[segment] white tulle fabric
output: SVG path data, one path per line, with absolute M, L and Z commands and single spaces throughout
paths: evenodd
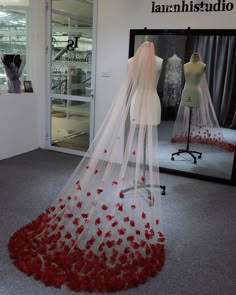
M 129 113 L 131 101 L 134 94 L 139 105 L 137 116 L 144 122 L 149 122 L 147 110 L 152 109 L 149 104 L 152 104 L 153 92 L 156 87 L 156 80 L 157 66 L 153 43 L 145 42 L 138 49 L 130 65 L 122 86 L 101 128 L 86 154 L 69 180 L 58 196 L 56 202 L 34 221 L 17 231 L 11 238 L 9 244 L 10 255 L 17 267 L 29 275 L 33 275 L 37 279 L 41 280 L 47 285 L 58 287 L 64 285 L 76 291 L 107 291 L 124 290 L 145 282 L 147 278 L 156 274 L 161 268 L 164 262 L 164 237 L 159 227 L 159 198 L 160 194 L 159 181 L 157 125 L 137 124 L 134 118 L 130 123 Z M 134 189 L 124 190 L 134 185 Z
M 204 73 L 201 80 L 200 85 L 202 93 L 202 96 L 199 108 L 192 108 L 191 126 L 190 131 L 190 136 L 189 140 L 193 143 L 202 143 L 214 145 L 225 149 L 229 151 L 234 151 L 234 145 L 230 142 L 226 141 L 220 127 L 216 116 L 209 89 L 205 73 Z M 174 142 L 186 142 L 188 137 L 188 128 L 189 124 L 190 108 L 185 106 L 181 100 L 174 126 L 171 141 Z

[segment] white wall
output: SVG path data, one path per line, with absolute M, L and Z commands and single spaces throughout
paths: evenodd
M 12 94 L 0 95 L 0 160 L 6 158 L 30 151 L 38 147 L 38 132 L 37 134 L 38 122 L 34 119 L 37 118 L 37 98 L 35 94 L 28 93 L 30 94 Z
M 19 154 L 33 150 L 39 147 L 45 147 L 46 117 L 46 61 L 45 57 L 46 41 L 46 25 L 45 4 L 45 0 L 37 1 L 32 1 L 32 5 L 30 6 L 29 35 L 29 64 L 30 74 L 29 76 L 32 82 L 34 93 L 30 94 L 26 93 L 0 95 L 0 159 L 11 157 Z
M 148 0 L 98 0 L 98 16 L 97 39 L 97 59 L 96 82 L 96 101 L 95 126 L 97 131 L 116 93 L 120 86 L 126 70 L 128 56 L 129 42 L 129 33 L 130 29 L 142 29 L 146 27 L 149 29 L 186 29 L 190 27 L 193 29 L 236 29 L 236 0 L 230 0 L 234 3 L 235 9 L 231 12 L 170 13 L 156 14 L 151 14 L 152 1 Z M 158 4 L 172 4 L 182 2 L 179 0 L 162 0 L 155 3 Z M 101 77 L 104 72 L 110 73 L 111 77 Z

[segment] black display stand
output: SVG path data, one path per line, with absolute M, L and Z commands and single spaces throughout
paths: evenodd
M 197 164 L 197 159 L 195 155 L 193 154 L 197 154 L 199 159 L 202 157 L 202 153 L 197 151 L 189 150 L 190 135 L 190 131 L 192 115 L 192 109 L 194 108 L 190 107 L 189 123 L 188 127 L 188 131 L 187 144 L 186 149 L 179 149 L 178 152 L 172 153 L 172 155 L 171 160 L 174 161 L 174 156 L 177 155 L 179 156 L 181 154 L 186 153 L 190 155 L 191 155 L 194 160 L 193 164 Z
M 144 142 L 143 161 L 143 177 L 144 181 L 140 182 L 139 181 L 137 185 L 134 185 L 126 189 L 124 189 L 120 192 L 124 194 L 127 192 L 132 190 L 137 189 L 143 188 L 147 193 L 150 197 L 151 196 L 151 192 L 148 188 L 152 187 L 150 186 L 152 185 L 146 183 L 146 146 L 146 134 L 145 132 L 144 141 Z M 165 195 L 166 193 L 166 186 L 158 185 L 153 185 L 151 186 L 157 188 L 161 188 L 162 190 L 161 195 Z M 154 206 L 154 200 L 152 197 L 152 200 L 148 200 L 150 206 Z

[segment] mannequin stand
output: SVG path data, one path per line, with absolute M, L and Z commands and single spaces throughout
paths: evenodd
M 143 157 L 144 161 L 143 166 L 143 173 L 144 181 L 136 183 L 138 184 L 136 185 L 134 185 L 128 188 L 121 191 L 124 194 L 129 191 L 136 189 L 140 189 L 140 188 L 145 190 L 149 197 L 150 195 L 151 197 L 151 191 L 147 188 L 153 187 L 157 188 L 161 188 L 162 190 L 161 195 L 165 195 L 166 193 L 166 186 L 158 185 L 151 185 L 146 183 L 146 147 L 146 134 L 145 132 L 144 142 L 144 146 Z M 150 200 L 148 200 L 150 206 L 154 206 L 154 200 L 153 198 Z
M 190 107 L 189 123 L 188 127 L 188 131 L 187 144 L 186 149 L 179 149 L 178 152 L 172 153 L 172 155 L 171 160 L 174 161 L 174 156 L 177 155 L 179 156 L 181 154 L 186 153 L 192 156 L 192 157 L 194 161 L 194 162 L 192 163 L 197 164 L 197 160 L 195 155 L 193 154 L 197 154 L 199 159 L 202 157 L 202 153 L 197 151 L 189 150 L 190 134 L 191 121 L 192 115 L 192 107 Z

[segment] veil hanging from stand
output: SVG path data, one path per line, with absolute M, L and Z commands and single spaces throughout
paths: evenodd
M 101 128 L 86 154 L 79 164 L 51 207 L 29 224 L 21 228 L 9 239 L 9 251 L 15 266 L 22 271 L 47 285 L 58 287 L 64 285 L 75 291 L 110 291 L 125 290 L 145 282 L 149 276 L 153 276 L 161 269 L 164 262 L 164 237 L 160 229 L 159 218 L 159 205 L 160 190 L 157 186 L 159 182 L 159 170 L 157 158 L 157 125 L 138 125 L 134 119 L 130 122 L 129 115 L 131 100 L 134 94 L 139 105 L 137 116 L 148 122 L 149 115 L 147 112 L 150 108 L 153 96 L 152 89 L 156 89 L 156 68 L 154 47 L 152 42 L 144 42 L 138 49 L 129 66 L 125 79 Z M 133 185 L 135 189 L 126 193 L 125 189 Z M 146 158 L 146 164 L 144 165 L 144 153 Z M 148 182 L 148 190 L 144 188 Z
M 202 97 L 201 102 L 199 108 L 193 108 L 192 111 L 191 123 L 190 136 L 189 141 L 193 143 L 204 143 L 214 145 L 225 149 L 229 151 L 234 151 L 234 144 L 226 141 L 220 127 L 215 113 L 214 108 L 209 90 L 205 72 L 200 82 L 200 86 L 202 91 Z M 187 142 L 188 134 L 189 117 L 190 113 L 190 108 L 183 105 L 182 101 L 181 101 L 177 115 L 173 130 L 171 141 L 174 142 Z

